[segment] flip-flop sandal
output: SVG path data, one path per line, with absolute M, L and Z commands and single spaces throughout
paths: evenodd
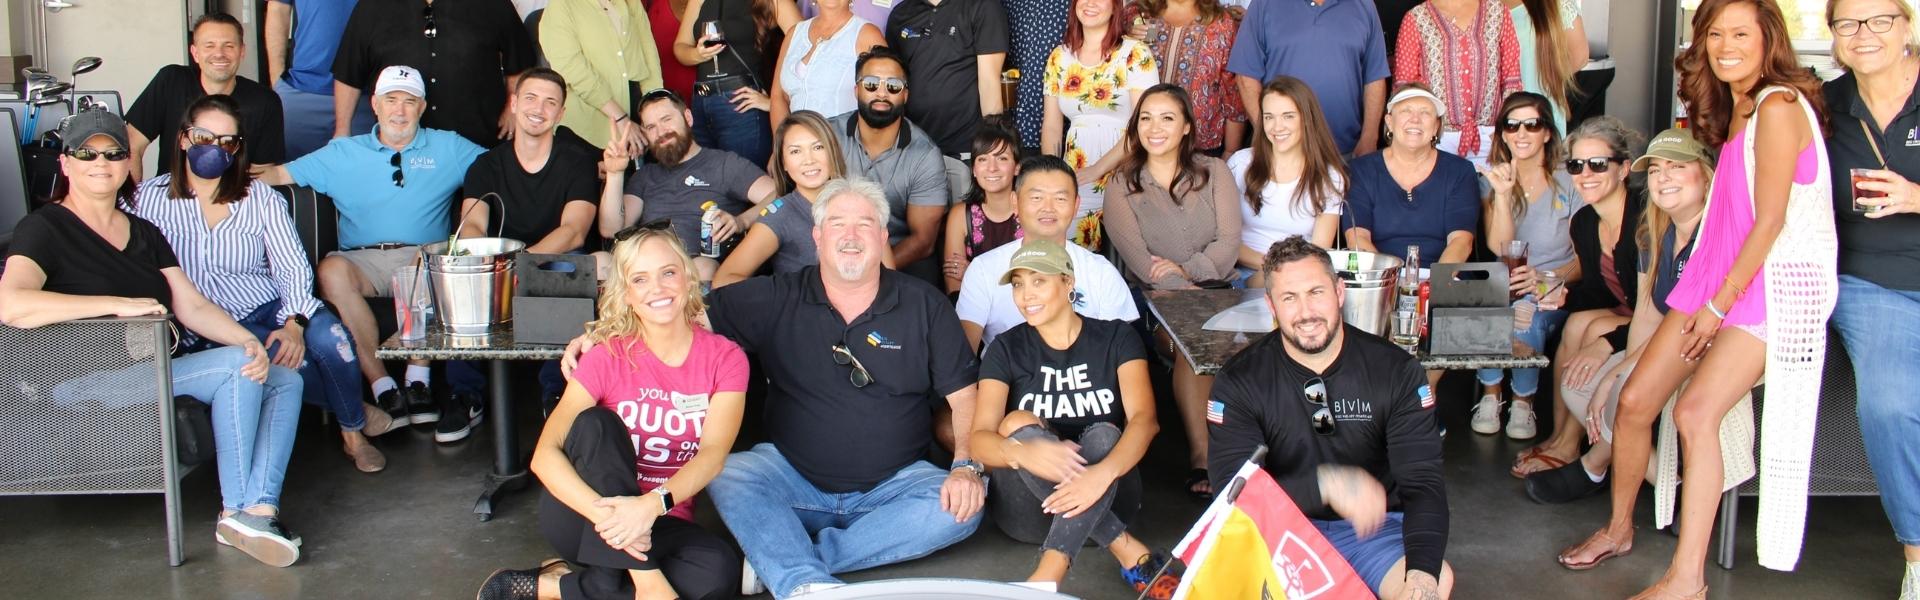
M 1621 548 L 1619 544 L 1602 534 L 1598 534 L 1581 542 L 1562 550 L 1556 558 L 1557 562 L 1567 569 L 1575 571 L 1583 571 L 1595 568 L 1604 562 L 1613 558 L 1626 556 L 1632 553 L 1632 546 Z M 1594 537 L 1598 538 L 1613 546 L 1606 551 L 1594 556 L 1592 560 L 1582 563 L 1575 563 L 1565 560 L 1568 555 L 1578 550 Z
M 1210 485 L 1209 473 L 1207 469 L 1199 468 L 1190 469 L 1186 482 L 1187 493 L 1192 497 L 1198 500 L 1210 500 L 1214 497 Z M 1206 491 L 1197 491 L 1195 487 L 1202 484 L 1208 484 L 1210 488 Z
M 1566 465 L 1570 462 L 1547 454 L 1543 451 L 1532 453 L 1519 461 L 1510 469 L 1510 474 L 1517 478 L 1525 480 L 1529 474 L 1553 470 Z M 1520 470 L 1529 461 L 1538 461 L 1547 467 L 1529 472 Z

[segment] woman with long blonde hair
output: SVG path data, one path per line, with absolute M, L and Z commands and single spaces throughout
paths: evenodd
M 616 277 L 608 282 L 598 302 L 600 319 L 588 323 L 586 338 L 595 343 L 580 359 L 560 403 L 548 419 L 536 446 L 531 468 L 543 486 L 539 529 L 565 561 L 582 566 L 573 572 L 559 560 L 549 560 L 536 570 L 497 570 L 477 594 L 482 599 L 613 598 L 733 598 L 740 580 L 740 557 L 726 541 L 693 523 L 693 500 L 722 469 L 740 425 L 749 370 L 744 353 L 736 344 L 695 324 L 704 309 L 697 270 L 675 234 L 663 221 L 638 225 L 617 234 L 612 253 Z

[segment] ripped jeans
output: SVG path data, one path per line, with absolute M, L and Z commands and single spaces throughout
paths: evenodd
M 334 313 L 323 307 L 308 317 L 310 322 L 304 332 L 305 354 L 299 372 L 305 383 L 304 399 L 307 403 L 324 407 L 334 414 L 342 431 L 357 432 L 364 427 L 366 418 L 362 401 L 362 378 L 352 340 L 345 327 Z M 268 335 L 281 327 L 276 318 L 282 301 L 275 299 L 257 307 L 251 312 L 235 320 L 267 345 L 269 357 L 277 356 L 278 344 L 267 344 Z M 218 347 L 219 344 L 200 339 L 189 345 L 187 350 L 194 351 Z

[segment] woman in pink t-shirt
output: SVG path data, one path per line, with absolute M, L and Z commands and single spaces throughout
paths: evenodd
M 735 344 L 692 323 L 703 308 L 695 266 L 671 229 L 649 223 L 620 232 L 612 253 L 617 280 L 610 280 L 599 301 L 600 319 L 589 323 L 587 337 L 595 346 L 582 356 L 562 399 L 545 424 L 531 464 L 543 487 L 540 530 L 565 561 L 582 566 L 571 573 L 562 561 L 550 560 L 537 570 L 500 570 L 482 586 L 480 599 L 589 598 L 732 598 L 739 589 L 741 559 L 727 542 L 694 524 L 692 499 L 720 472 L 741 423 L 749 369 L 744 353 Z

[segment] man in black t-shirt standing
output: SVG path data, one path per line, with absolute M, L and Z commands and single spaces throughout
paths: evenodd
M 1215 490 L 1227 489 L 1233 474 L 1262 445 L 1269 447 L 1263 466 L 1379 598 L 1437 600 L 1449 596 L 1454 575 L 1444 560 L 1449 518 L 1432 394 L 1420 365 L 1395 345 L 1344 324 L 1340 313 L 1345 291 L 1325 251 L 1296 235 L 1272 246 L 1261 268 L 1269 284 L 1266 296 L 1278 327 L 1230 359 L 1216 378 L 1209 407 L 1209 466 Z
M 1009 28 L 1006 11 L 999 0 L 905 0 L 894 7 L 885 26 L 886 41 L 905 59 L 907 71 L 913 73 L 917 93 L 907 105 L 907 117 L 932 135 L 944 154 L 958 158 L 970 153 L 973 137 L 982 117 L 1005 111 L 1000 74 L 1009 48 Z
M 240 22 L 226 13 L 211 13 L 196 19 L 191 30 L 189 52 L 193 65 L 168 65 L 161 68 L 125 112 L 131 156 L 131 179 L 138 182 L 147 176 L 169 173 L 179 148 L 176 141 L 184 112 L 193 102 L 206 95 L 225 94 L 233 97 L 240 109 L 240 128 L 249 161 L 255 166 L 268 166 L 285 162 L 284 128 L 282 107 L 277 94 L 268 86 L 236 74 L 245 57 L 245 33 Z M 149 145 L 158 145 L 160 153 L 155 171 L 149 175 L 142 172 L 144 152 Z
M 484 148 L 491 148 L 513 131 L 506 109 L 510 79 L 539 61 L 528 30 L 509 0 L 464 0 L 452 2 L 424 2 L 420 0 L 358 1 L 349 17 L 333 62 L 334 88 L 334 137 L 348 137 L 354 112 L 362 100 L 362 91 L 373 86 L 381 70 L 388 65 L 410 65 L 424 75 L 427 103 L 421 122 L 422 127 L 451 131 Z

